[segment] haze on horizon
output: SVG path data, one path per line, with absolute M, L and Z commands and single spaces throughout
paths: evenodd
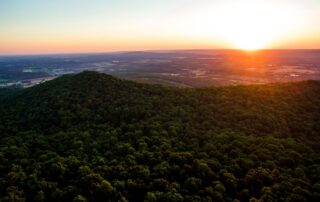
M 146 0 L 46 0 L 0 0 L 0 54 L 74 53 L 81 52 L 99 52 L 129 50 L 191 49 L 229 48 L 252 49 L 274 48 L 289 49 L 320 49 L 320 1 L 316 0 L 218 0 L 164 0 L 160 1 Z

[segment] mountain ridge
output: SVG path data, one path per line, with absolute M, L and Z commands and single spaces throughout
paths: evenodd
M 158 85 L 139 83 L 120 79 L 104 74 L 87 71 L 82 73 L 74 75 L 67 75 L 52 81 L 24 90 L 17 90 L 17 93 L 12 93 L 3 102 L 9 104 L 2 108 L 6 110 L 11 106 L 16 104 L 15 108 L 24 108 L 20 113 L 28 114 L 28 106 L 35 104 L 34 108 L 40 107 L 46 107 L 45 111 L 40 113 L 38 118 L 45 117 L 45 113 L 53 110 L 58 112 L 61 107 L 73 109 L 73 114 L 82 108 L 95 112 L 89 116 L 99 115 L 99 107 L 104 106 L 105 110 L 110 110 L 105 104 L 114 104 L 119 108 L 116 113 L 108 117 L 114 116 L 118 117 L 125 114 L 123 107 L 134 107 L 138 106 L 142 111 L 146 108 L 151 111 L 159 113 L 165 113 L 166 108 L 159 110 L 159 105 L 166 106 L 169 104 L 180 109 L 196 110 L 202 116 L 198 108 L 207 107 L 202 113 L 210 112 L 213 116 L 223 116 L 229 112 L 227 119 L 233 118 L 237 121 L 245 120 L 245 118 L 236 115 L 236 111 L 243 113 L 256 110 L 272 116 L 276 119 L 284 115 L 274 110 L 295 110 L 301 116 L 305 114 L 305 110 L 314 111 L 318 111 L 320 88 L 320 81 L 305 81 L 293 83 L 264 84 L 260 85 L 201 88 L 195 89 L 183 89 Z M 285 103 L 276 103 L 281 96 Z M 303 106 L 297 106 L 300 100 L 304 100 Z M 139 117 L 145 115 L 139 114 L 137 110 L 135 116 Z M 67 106 L 58 105 L 61 101 Z M 229 110 L 222 111 L 218 108 L 225 108 Z M 209 106 L 214 104 L 218 106 L 212 107 Z M 285 121 L 277 119 L 285 124 Z M 73 107 L 78 105 L 77 110 Z M 42 121 L 36 120 L 37 124 Z M 23 103 L 18 102 L 24 99 Z
M 75 75 L 67 75 L 27 89 L 16 89 L 0 92 L 0 183 L 0 199 L 6 201 L 158 201 L 320 201 L 320 119 L 320 81 L 312 81 L 258 85 L 203 88 L 196 89 L 171 87 L 139 83 L 118 79 L 108 75 L 92 72 L 85 72 Z

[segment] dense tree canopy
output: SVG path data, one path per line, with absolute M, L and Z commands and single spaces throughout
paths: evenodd
M 93 72 L 84 72 L 76 75 L 68 75 L 28 89 L 8 89 L 0 91 L 0 201 L 154 201 L 320 201 L 320 82 L 316 81 L 262 85 L 217 87 L 198 89 L 184 89 L 124 81 L 107 75 Z

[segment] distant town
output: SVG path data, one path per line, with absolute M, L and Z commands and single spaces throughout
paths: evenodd
M 182 50 L 180 51 L 153 51 L 127 52 L 96 54 L 43 55 L 37 56 L 0 56 L 0 87 L 20 87 L 27 88 L 48 81 L 65 74 L 76 73 L 86 70 L 90 70 L 102 72 L 122 78 L 144 82 L 171 85 L 182 87 L 203 87 L 215 85 L 232 85 L 294 81 L 303 80 L 320 80 L 320 50 L 264 50 L 251 52 L 247 51 L 233 50 Z

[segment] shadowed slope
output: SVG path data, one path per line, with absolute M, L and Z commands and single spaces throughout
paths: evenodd
M 281 137 L 285 137 L 294 135 L 312 138 L 319 135 L 316 131 L 319 131 L 320 91 L 320 82 L 314 81 L 307 81 L 294 83 L 225 87 L 198 89 L 182 89 L 137 83 L 118 79 L 108 75 L 91 72 L 85 72 L 80 74 L 64 76 L 53 81 L 31 88 L 12 93 L 2 102 L 2 123 L 12 120 L 16 123 L 14 127 L 3 124 L 4 129 L 9 131 L 14 129 L 23 130 L 27 129 L 50 130 L 55 128 L 82 127 L 93 124 L 111 124 L 120 125 L 122 121 L 126 122 L 145 121 L 152 119 L 162 119 L 161 121 L 173 120 L 212 130 L 224 129 L 228 128 L 251 134 L 256 133 L 260 134 L 271 133 Z
M 152 201 L 247 201 L 251 200 L 270 201 L 320 201 L 320 151 L 319 144 L 320 120 L 320 82 L 316 81 L 262 85 L 219 87 L 200 89 L 183 89 L 125 81 L 103 74 L 92 72 L 85 72 L 75 75 L 68 75 L 28 89 L 17 89 L 0 92 L 0 200 L 7 201 Z

